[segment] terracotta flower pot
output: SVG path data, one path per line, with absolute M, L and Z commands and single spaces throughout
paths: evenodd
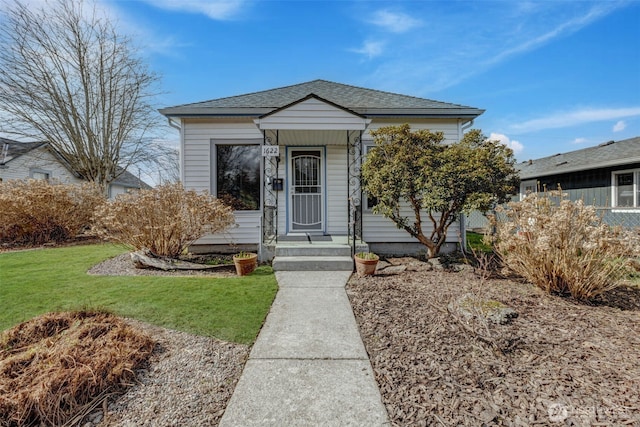
M 257 254 L 251 253 L 239 255 L 234 255 L 233 258 L 234 264 L 236 269 L 236 273 L 240 276 L 248 275 L 256 269 L 257 265 Z
M 377 264 L 379 260 L 378 256 L 374 254 L 367 254 L 367 258 L 363 258 L 357 254 L 354 257 L 356 268 L 357 275 L 361 277 L 374 274 L 376 270 Z

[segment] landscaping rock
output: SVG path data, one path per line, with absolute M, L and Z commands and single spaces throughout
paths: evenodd
M 468 293 L 460 297 L 448 305 L 450 312 L 460 315 L 463 319 L 479 318 L 480 320 L 485 319 L 493 323 L 503 325 L 511 322 L 512 319 L 518 317 L 518 313 L 511 308 L 496 300 L 483 300 L 472 294 Z
M 472 273 L 475 271 L 473 266 L 472 266 L 468 264 L 455 264 L 452 266 L 452 270 L 456 272 L 467 273 Z
M 413 257 L 400 257 L 396 258 L 389 258 L 388 261 L 391 265 L 396 266 L 405 266 L 407 271 L 424 271 L 432 269 L 431 265 L 425 262 Z
M 384 269 L 392 265 L 388 262 L 383 260 L 379 260 L 376 269 L 376 271 L 379 271 Z
M 432 266 L 433 270 L 438 271 L 444 271 L 444 266 L 441 262 L 440 258 L 438 257 L 434 258 L 430 258 L 428 261 L 428 263 Z
M 378 269 L 379 274 L 389 275 L 402 273 L 403 272 L 407 270 L 407 266 L 405 265 L 393 265 L 395 266 L 390 266 L 386 267 L 383 269 Z

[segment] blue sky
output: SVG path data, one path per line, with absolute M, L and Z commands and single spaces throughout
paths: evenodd
M 122 30 L 133 35 L 153 70 L 162 75 L 162 88 L 166 93 L 157 100 L 160 107 L 230 96 L 320 79 L 472 106 L 486 110 L 473 126 L 513 147 L 520 161 L 583 148 L 607 141 L 640 136 L 640 1 L 378 1 L 356 0 L 329 1 L 229 0 L 99 0 L 120 23 Z M 177 140 L 177 133 L 168 138 Z

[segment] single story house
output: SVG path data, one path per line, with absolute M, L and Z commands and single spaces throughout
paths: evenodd
M 209 192 L 234 206 L 237 227 L 222 234 L 207 236 L 195 243 L 199 245 L 254 245 L 261 251 L 263 259 L 271 259 L 275 243 L 299 239 L 311 242 L 340 237 L 353 247 L 362 244 L 379 253 L 414 253 L 425 248 L 406 232 L 397 228 L 393 222 L 372 212 L 371 201 L 362 192 L 360 181 L 360 166 L 373 142 L 370 131 L 384 126 L 408 123 L 412 129 L 427 129 L 444 132 L 446 141 L 453 142 L 460 140 L 464 132 L 483 111 L 476 108 L 321 80 L 314 81 L 252 93 L 164 108 L 159 111 L 180 131 L 181 179 L 186 188 Z M 460 242 L 460 223 L 450 226 L 447 240 L 450 250 Z
M 74 170 L 66 159 L 46 142 L 20 142 L 0 137 L 0 181 L 14 179 L 50 179 L 65 183 L 74 184 L 84 182 L 83 178 Z M 150 188 L 150 186 L 129 172 L 125 171 L 109 186 L 109 197 L 114 198 L 119 194 L 126 193 L 127 191 Z
M 581 200 L 600 209 L 606 222 L 612 225 L 621 225 L 631 227 L 640 227 L 640 136 L 629 139 L 605 142 L 599 145 L 578 150 L 523 162 L 517 165 L 521 177 L 520 198 L 524 197 L 529 192 L 533 192 L 558 189 L 558 184 L 571 200 Z

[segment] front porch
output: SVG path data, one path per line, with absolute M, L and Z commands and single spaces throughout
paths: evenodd
M 348 256 L 351 270 L 351 257 L 356 251 L 367 250 L 367 246 L 362 240 L 362 192 L 360 184 L 360 173 L 363 151 L 362 136 L 370 121 L 360 116 L 315 96 L 311 95 L 299 101 L 254 120 L 263 135 L 262 149 L 263 155 L 262 177 L 261 260 L 274 259 L 276 268 L 296 252 L 299 257 L 314 256 L 319 258 Z M 320 262 L 316 269 L 329 269 Z

